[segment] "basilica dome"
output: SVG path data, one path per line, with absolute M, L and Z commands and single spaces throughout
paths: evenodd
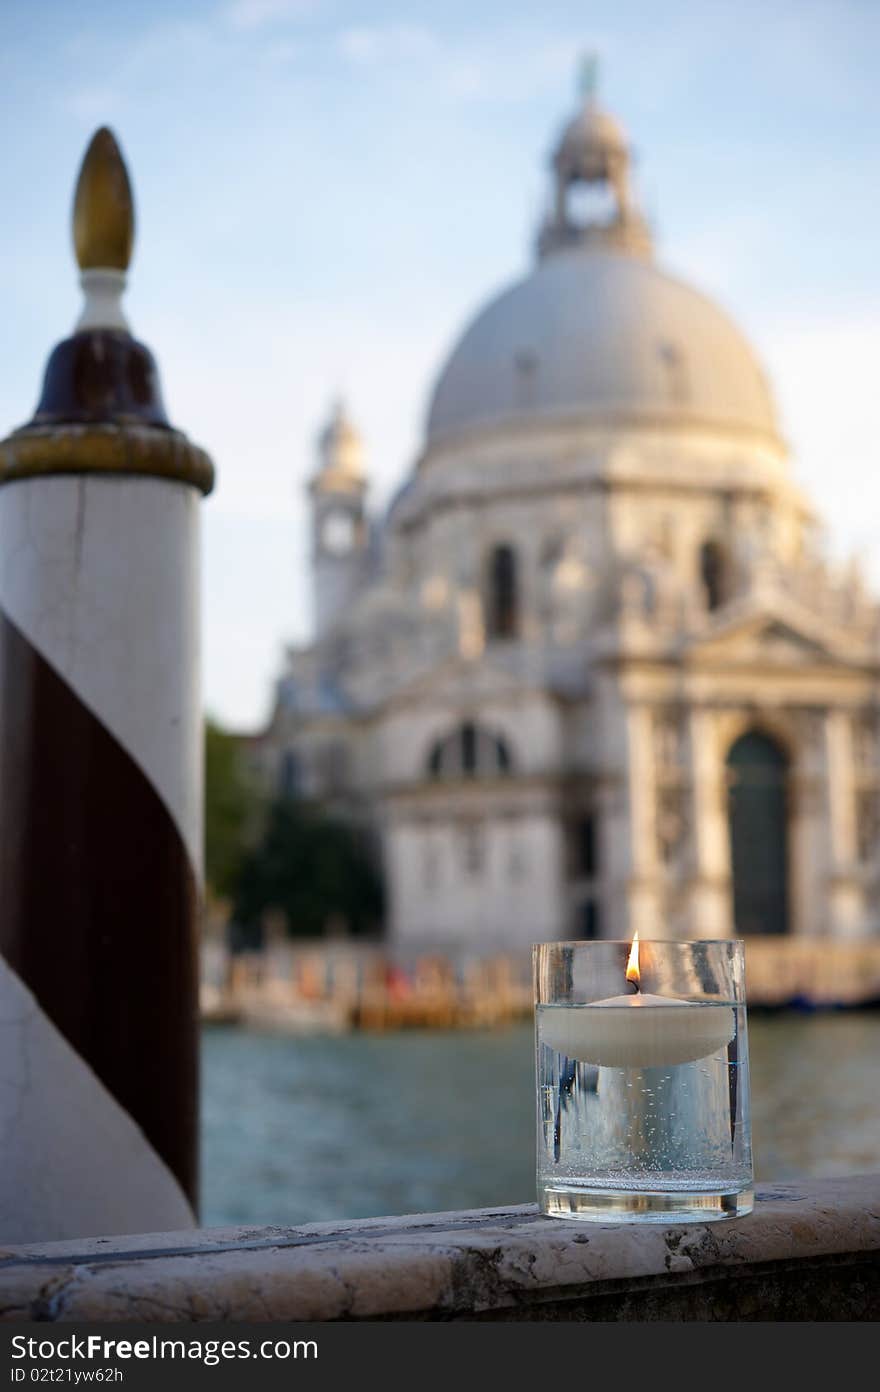
M 591 420 L 638 424 L 689 423 L 777 434 L 774 406 L 764 374 L 747 341 L 726 314 L 705 297 L 645 259 L 608 249 L 584 247 L 556 252 L 542 261 L 533 273 L 492 300 L 468 326 L 442 370 L 430 405 L 428 442 L 474 427 L 526 421 Z
M 654 261 L 649 230 L 629 191 L 628 149 L 619 125 L 588 98 L 583 111 L 564 128 L 551 162 L 555 183 L 553 205 L 538 235 L 538 264 L 529 275 L 491 300 L 465 330 L 442 369 L 430 405 L 427 428 L 428 446 L 477 428 L 568 423 L 691 425 L 779 438 L 774 406 L 764 373 L 747 340 L 723 310 L 682 281 L 660 269 Z M 578 220 L 572 194 L 579 184 L 592 196 L 599 183 L 612 215 Z

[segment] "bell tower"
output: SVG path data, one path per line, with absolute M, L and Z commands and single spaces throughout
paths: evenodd
M 312 507 L 312 560 L 315 628 L 317 639 L 323 637 L 345 611 L 360 586 L 368 553 L 369 531 L 365 510 L 367 483 L 363 462 L 363 446 L 360 434 L 352 422 L 342 400 L 334 404 L 328 423 L 319 434 L 317 443 L 318 467 L 309 485 Z

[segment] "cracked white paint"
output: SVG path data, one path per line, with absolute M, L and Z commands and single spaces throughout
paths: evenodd
M 36 649 L 125 748 L 163 798 L 185 842 L 198 881 L 202 877 L 202 737 L 199 677 L 199 492 L 186 484 L 160 479 L 87 475 L 25 479 L 0 487 L 0 606 Z
M 117 1103 L 78 1054 L 67 1043 L 10 966 L 0 956 L 0 1242 L 40 1242 L 193 1226 L 194 1216 L 175 1178 L 125 1111 Z

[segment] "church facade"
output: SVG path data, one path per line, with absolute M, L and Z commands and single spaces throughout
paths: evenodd
M 388 937 L 402 949 L 493 951 L 553 938 L 704 937 L 766 933 L 860 937 L 880 933 L 880 627 L 877 608 L 855 571 L 833 571 L 822 558 L 816 515 L 794 482 L 768 384 L 750 346 L 722 309 L 661 268 L 630 188 L 628 143 L 618 124 L 589 94 L 558 140 L 552 160 L 552 200 L 538 235 L 534 269 L 479 310 L 451 351 L 433 390 L 422 452 L 384 516 L 370 517 L 361 440 L 342 406 L 319 439 L 318 467 L 310 483 L 316 623 L 313 642 L 287 654 L 270 724 L 254 747 L 263 776 L 279 792 L 316 798 L 361 826 L 383 861 L 389 893 Z

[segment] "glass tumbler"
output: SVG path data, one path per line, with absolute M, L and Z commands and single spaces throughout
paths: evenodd
M 586 941 L 537 944 L 533 949 L 536 1031 L 538 1203 L 546 1215 L 595 1221 L 680 1222 L 723 1219 L 748 1213 L 754 1207 L 743 942 L 737 940 L 641 941 Z

